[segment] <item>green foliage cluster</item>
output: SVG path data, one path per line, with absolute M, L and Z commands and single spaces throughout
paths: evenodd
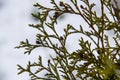
M 38 59 L 40 61 L 32 63 L 29 61 L 26 68 L 24 68 L 20 65 L 18 65 L 19 74 L 26 72 L 28 72 L 31 77 L 31 80 L 38 80 L 42 79 L 47 80 L 120 80 L 120 53 L 119 34 L 120 36 L 119 29 L 119 24 L 113 10 L 113 8 L 110 2 L 110 0 L 98 0 L 99 3 L 100 1 L 100 9 L 101 15 L 98 15 L 97 11 L 94 10 L 94 7 L 98 5 L 94 4 L 94 0 L 92 0 L 93 2 L 90 2 L 90 0 L 69 0 L 71 4 L 67 3 L 63 1 L 59 1 L 59 4 L 53 0 L 51 0 L 51 4 L 54 6 L 52 8 L 48 7 L 46 7 L 38 3 L 34 4 L 34 6 L 38 8 L 41 11 L 36 14 L 32 14 L 35 18 L 39 20 L 40 23 L 36 24 L 30 24 L 29 26 L 39 30 L 41 32 L 36 35 L 36 44 L 31 44 L 27 38 L 26 41 L 23 41 L 19 43 L 21 44 L 15 48 L 24 48 L 25 50 L 25 54 L 29 54 L 30 55 L 31 53 L 35 48 L 42 47 L 48 48 L 54 50 L 56 56 L 54 57 L 53 58 L 51 54 L 51 59 L 48 59 L 48 66 L 44 66 L 42 63 L 42 57 L 40 56 L 39 55 Z M 56 30 L 56 26 L 58 22 L 59 24 L 58 17 L 66 13 L 68 14 L 72 14 L 80 16 L 85 22 L 85 23 L 89 25 L 84 26 L 80 25 L 83 23 L 79 23 L 79 29 L 76 29 L 73 25 L 69 24 L 64 28 L 64 32 L 63 36 L 60 36 Z M 80 48 L 75 51 L 72 52 L 72 53 L 67 50 L 66 45 L 67 38 L 72 34 L 79 34 L 77 33 L 82 34 L 90 39 L 91 40 L 86 40 L 81 36 L 79 40 L 79 44 Z M 114 45 L 114 46 L 110 44 L 110 40 L 108 34 L 106 34 L 106 32 L 114 31 L 114 36 L 112 37 Z M 43 71 L 48 71 L 46 72 L 44 77 L 39 75 L 40 71 L 41 73 Z M 47 31 L 46 27 L 53 31 L 52 35 Z M 90 30 L 86 31 L 82 28 L 86 28 L 84 27 L 88 26 Z M 35 67 L 38 69 L 34 72 L 31 72 L 33 67 Z M 60 43 L 58 44 L 51 40 L 56 39 Z M 52 12 L 55 14 L 52 16 L 50 16 L 50 12 Z M 49 18 L 50 22 L 45 21 Z M 82 2 L 84 4 L 78 5 L 80 4 L 77 4 Z M 109 13 L 106 14 L 106 9 Z M 111 16 L 112 20 L 108 17 Z M 94 45 L 94 48 L 91 47 Z

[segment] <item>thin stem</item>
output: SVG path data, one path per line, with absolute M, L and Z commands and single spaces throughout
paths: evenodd
M 104 0 L 100 0 L 101 2 L 101 10 L 102 14 L 101 12 L 102 16 L 102 25 L 101 23 L 102 29 L 102 35 L 101 39 L 102 47 L 104 50 Z M 104 52 L 105 51 L 103 51 L 103 52 Z

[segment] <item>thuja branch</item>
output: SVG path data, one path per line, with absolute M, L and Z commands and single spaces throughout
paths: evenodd
M 28 39 L 25 40 L 27 41 L 21 41 L 19 46 L 15 47 L 18 48 L 23 48 L 25 49 L 25 53 L 31 54 L 33 50 L 34 50 L 39 47 L 49 48 L 50 49 L 54 51 L 55 55 L 55 57 L 54 58 L 51 54 L 49 60 L 48 58 L 47 66 L 43 65 L 42 57 L 40 55 L 38 58 L 38 62 L 33 62 L 35 63 L 28 62 L 28 64 L 26 68 L 21 67 L 23 66 L 18 65 L 19 74 L 26 72 L 28 72 L 30 77 L 35 80 L 40 79 L 52 79 L 59 80 L 63 79 L 68 80 L 74 80 L 83 79 L 87 80 L 91 79 L 98 80 L 108 80 L 112 79 L 115 80 L 119 80 L 120 78 L 119 74 L 120 68 L 119 69 L 120 63 L 120 52 L 119 36 L 120 34 L 116 28 L 118 27 L 118 22 L 117 24 L 116 17 L 112 9 L 111 3 L 107 0 L 99 0 L 100 2 L 100 6 L 101 16 L 98 16 L 98 12 L 93 9 L 94 8 L 99 5 L 96 5 L 93 0 L 92 4 L 89 0 L 79 0 L 81 1 L 75 0 L 71 0 L 69 1 L 73 4 L 65 3 L 64 1 L 60 1 L 58 5 L 55 1 L 56 0 L 51 0 L 51 5 L 52 3 L 53 7 L 46 7 L 38 3 L 34 4 L 34 6 L 41 10 L 41 11 L 36 14 L 32 14 L 32 16 L 39 20 L 39 24 L 30 24 L 29 26 L 39 30 L 39 33 L 35 35 L 36 39 L 36 40 L 34 44 L 30 43 Z M 83 27 L 82 23 L 77 23 L 81 26 L 75 26 L 80 28 L 79 29 L 75 28 L 76 27 L 70 24 L 70 23 L 65 26 L 63 30 L 64 32 L 62 35 L 58 34 L 56 25 L 59 23 L 58 18 L 64 14 L 66 14 L 65 13 L 73 15 L 77 15 L 81 17 L 87 25 Z M 79 49 L 77 49 L 74 51 L 70 52 L 67 47 L 66 44 L 69 37 L 74 34 L 83 35 L 84 35 L 79 38 L 78 43 L 76 41 L 76 43 L 72 45 L 78 44 L 79 45 Z M 114 33 L 114 37 L 111 38 L 114 42 L 115 46 L 111 45 L 110 42 L 110 36 L 104 32 L 110 32 L 112 29 Z M 105 8 L 110 12 L 109 14 L 113 17 L 113 21 L 109 18 L 105 12 Z M 43 71 L 47 71 L 44 73 L 44 77 L 39 74 Z M 36 68 L 36 72 L 32 71 L 32 68 Z M 52 32 L 51 34 L 47 29 L 51 30 Z M 88 30 L 84 30 L 84 28 L 87 28 L 88 26 Z M 85 36 L 86 37 L 90 39 L 86 39 L 83 37 Z M 50 14 L 51 12 L 55 14 L 51 15 Z M 83 4 L 77 5 L 82 2 Z M 46 20 L 49 19 L 49 21 Z

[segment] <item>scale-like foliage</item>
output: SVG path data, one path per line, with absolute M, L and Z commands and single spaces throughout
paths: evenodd
M 100 3 L 100 9 L 101 15 L 98 15 L 97 10 L 96 12 L 93 8 L 98 5 L 96 5 L 93 0 L 92 0 L 93 2 L 90 2 L 91 0 L 70 0 L 71 4 L 67 3 L 64 3 L 64 1 L 60 1 L 58 5 L 55 1 L 56 0 L 51 0 L 51 4 L 54 6 L 52 8 L 43 6 L 42 5 L 38 3 L 37 3 L 33 5 L 42 11 L 36 14 L 32 14 L 33 16 L 34 17 L 40 21 L 40 23 L 36 24 L 30 24 L 30 26 L 39 30 L 41 32 L 36 35 L 36 44 L 31 44 L 27 38 L 26 41 L 23 41 L 19 43 L 21 44 L 15 48 L 24 48 L 25 50 L 25 54 L 31 54 L 31 51 L 38 47 L 43 47 L 51 49 L 56 53 L 56 57 L 52 57 L 52 55 L 51 54 L 51 59 L 48 60 L 48 65 L 47 67 L 42 64 L 42 58 L 40 55 L 38 58 L 39 61 L 34 63 L 28 62 L 27 67 L 25 68 L 21 67 L 23 66 L 18 65 L 19 73 L 17 74 L 20 74 L 24 72 L 28 72 L 31 77 L 31 80 L 38 80 L 42 79 L 47 80 L 95 80 L 120 80 L 120 57 L 119 30 L 119 24 L 113 10 L 113 8 L 109 0 L 98 0 Z M 77 23 L 80 25 L 78 30 L 73 25 L 69 24 L 64 28 L 64 32 L 63 36 L 60 36 L 56 30 L 56 26 L 59 22 L 57 19 L 62 15 L 66 13 L 72 14 L 80 16 L 84 20 L 87 25 L 82 27 L 82 23 Z M 73 34 L 81 34 L 89 38 L 89 40 L 85 40 L 83 36 L 81 36 L 78 43 L 80 47 L 80 49 L 77 49 L 71 53 L 66 47 L 67 38 Z M 110 37 L 106 32 L 114 31 L 114 36 L 112 37 L 114 45 L 111 45 L 109 37 Z M 45 73 L 45 77 L 43 77 L 39 75 L 37 75 L 43 71 L 44 70 L 48 73 Z M 50 29 L 50 30 L 54 32 L 52 34 L 47 31 L 46 27 Z M 35 72 L 31 72 L 33 67 L 36 67 L 37 69 Z M 54 12 L 54 16 L 50 16 L 50 12 Z M 88 25 L 89 29 L 89 30 L 85 31 L 84 28 L 86 28 Z M 55 40 L 59 42 L 57 43 L 51 40 L 55 39 Z M 50 22 L 47 22 L 47 19 L 50 19 Z M 111 16 L 112 20 L 108 17 Z M 106 9 L 108 12 L 110 13 L 106 13 Z M 80 5 L 79 4 L 79 3 L 84 3 Z

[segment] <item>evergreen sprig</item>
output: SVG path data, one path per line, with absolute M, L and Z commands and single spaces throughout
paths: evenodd
M 51 49 L 55 52 L 56 56 L 54 57 L 53 58 L 51 54 L 51 59 L 48 59 L 47 67 L 42 64 L 42 58 L 40 55 L 38 58 L 38 62 L 31 63 L 30 60 L 28 63 L 26 68 L 24 68 L 20 65 L 18 65 L 19 74 L 26 72 L 28 72 L 31 77 L 31 80 L 41 80 L 39 79 L 48 80 L 63 80 L 61 79 L 68 80 L 116 80 L 120 80 L 120 53 L 119 34 L 120 36 L 119 29 L 119 24 L 113 10 L 112 5 L 109 0 L 97 0 L 100 1 L 100 7 L 101 15 L 98 15 L 97 11 L 94 10 L 94 7 L 98 5 L 94 3 L 94 0 L 91 4 L 90 0 L 71 0 L 69 1 L 73 4 L 71 5 L 68 3 L 64 3 L 64 1 L 60 1 L 58 5 L 55 1 L 56 0 L 51 0 L 51 4 L 54 6 L 52 8 L 48 7 L 46 7 L 38 3 L 37 3 L 33 5 L 42 11 L 36 14 L 32 14 L 33 16 L 34 17 L 40 21 L 40 23 L 36 24 L 30 24 L 30 27 L 36 28 L 41 32 L 36 35 L 36 44 L 31 44 L 27 38 L 26 41 L 23 41 L 19 43 L 21 44 L 15 48 L 23 48 L 25 49 L 25 53 L 30 55 L 35 48 L 39 47 L 43 47 Z M 59 24 L 58 17 L 66 13 L 73 14 L 80 16 L 84 21 L 88 25 L 84 26 L 80 23 L 79 29 L 75 28 L 73 25 L 69 24 L 62 30 L 64 30 L 64 34 L 63 35 L 59 35 L 56 29 L 56 26 L 58 22 Z M 80 48 L 72 52 L 69 51 L 66 46 L 66 42 L 68 38 L 68 37 L 73 34 L 81 34 L 88 38 L 88 40 L 85 40 L 83 36 L 81 36 L 78 43 Z M 111 45 L 110 42 L 110 36 L 105 32 L 111 32 L 109 31 L 114 31 L 114 35 L 112 38 L 114 42 L 112 42 L 116 45 Z M 47 71 L 44 77 L 39 75 L 43 70 Z M 106 9 L 112 17 L 114 19 L 112 20 L 111 20 L 105 11 Z M 34 72 L 31 72 L 33 67 L 35 67 L 38 69 Z M 49 33 L 46 28 L 48 28 L 54 33 Z M 50 15 L 50 12 L 54 12 L 53 16 Z M 88 31 L 83 29 L 86 28 L 89 27 Z M 48 17 L 50 20 L 50 22 L 47 22 Z M 77 4 L 80 3 L 84 3 L 80 5 Z M 57 41 L 55 43 L 53 39 Z

